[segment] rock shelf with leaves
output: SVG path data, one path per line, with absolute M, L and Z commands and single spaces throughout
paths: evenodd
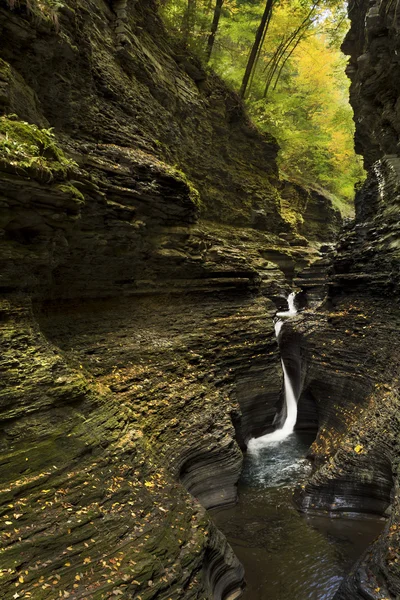
M 242 458 L 240 450 L 249 438 L 268 430 L 281 403 L 281 368 L 271 319 L 291 277 L 318 257 L 320 235 L 297 227 L 304 212 L 315 213 L 313 202 L 326 211 L 326 238 L 331 239 L 340 221 L 328 202 L 305 190 L 296 206 L 298 218 L 286 214 L 275 162 L 277 143 L 251 125 L 237 96 L 212 73 L 206 73 L 195 59 L 171 43 L 158 17 L 155 2 L 114 3 L 70 0 L 63 3 L 12 3 L 0 0 L 0 69 L 1 287 L 1 421 L 0 458 L 3 476 L 0 492 L 1 551 L 0 596 L 5 600 L 21 597 L 36 599 L 72 598 L 234 598 L 243 583 L 243 569 L 204 509 L 234 502 Z

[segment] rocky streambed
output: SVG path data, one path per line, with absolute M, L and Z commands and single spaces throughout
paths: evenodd
M 305 457 L 314 435 L 294 433 L 285 440 L 246 456 L 238 491 L 239 503 L 233 508 L 213 514 L 214 521 L 225 535 L 245 570 L 246 587 L 242 598 L 248 600 L 328 600 L 334 597 L 344 577 L 384 527 L 384 520 L 376 518 L 332 518 L 328 515 L 316 516 L 302 516 L 293 504 L 293 493 L 295 485 L 303 485 L 311 469 L 310 463 Z

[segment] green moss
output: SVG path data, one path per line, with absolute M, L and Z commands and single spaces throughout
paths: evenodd
M 0 58 L 0 79 L 4 81 L 8 81 L 11 75 L 11 69 L 9 64 Z
M 166 165 L 166 169 L 168 174 L 169 174 L 179 181 L 181 181 L 185 183 L 189 189 L 189 196 L 193 203 L 198 209 L 202 209 L 202 203 L 199 191 L 194 186 L 188 178 L 184 172 L 174 167 Z
M 66 158 L 61 149 L 57 146 L 54 135 L 50 129 L 42 129 L 33 124 L 22 121 L 13 116 L 0 116 L 0 165 L 17 170 L 20 175 L 25 173 L 28 177 L 51 180 L 56 179 L 66 179 L 70 170 L 76 166 L 75 162 Z
M 190 197 L 191 199 L 198 209 L 201 209 L 202 205 L 202 203 L 200 195 L 197 189 L 190 183 L 188 183 L 188 184 L 190 191 Z
M 282 207 L 281 213 L 284 220 L 291 225 L 292 228 L 296 230 L 300 226 L 304 223 L 304 219 L 302 214 L 299 212 L 290 208 L 286 207 Z
M 84 203 L 84 197 L 82 193 L 73 185 L 69 183 L 67 184 L 61 184 L 57 186 L 58 189 L 64 193 L 72 195 L 74 198 L 80 202 Z

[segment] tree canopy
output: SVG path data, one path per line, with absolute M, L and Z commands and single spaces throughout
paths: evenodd
M 346 59 L 340 51 L 340 45 L 348 26 L 345 3 L 341 0 L 163 0 L 162 12 L 169 30 L 180 38 L 184 44 L 221 75 L 245 99 L 249 112 L 260 128 L 275 135 L 280 145 L 280 168 L 284 175 L 311 184 L 322 186 L 331 192 L 343 214 L 351 214 L 355 183 L 364 178 L 361 160 L 355 154 L 353 145 L 354 125 L 348 99 L 348 82 L 345 72 Z

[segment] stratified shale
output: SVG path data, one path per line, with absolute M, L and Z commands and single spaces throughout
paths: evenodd
M 356 195 L 356 223 L 347 227 L 337 246 L 324 260 L 326 280 L 318 275 L 318 262 L 306 271 L 303 278 L 305 293 L 310 299 L 310 308 L 297 318 L 292 334 L 288 333 L 288 348 L 295 330 L 297 344 L 301 339 L 302 371 L 302 394 L 300 400 L 319 425 L 317 438 L 310 451 L 316 468 L 310 480 L 296 495 L 298 506 L 305 511 L 376 514 L 388 517 L 384 531 L 355 567 L 334 598 L 342 600 L 368 599 L 395 599 L 400 597 L 400 521 L 399 498 L 400 416 L 398 332 L 400 324 L 399 287 L 400 244 L 399 239 L 400 162 L 398 143 L 400 124 L 398 117 L 399 90 L 398 71 L 398 55 L 400 51 L 398 3 L 387 1 L 374 3 L 362 1 L 348 4 L 352 27 L 342 47 L 351 56 L 348 71 L 351 78 L 351 100 L 355 110 L 357 148 L 364 156 L 369 172 L 367 181 Z
M 205 509 L 235 502 L 243 448 L 250 437 L 267 431 L 281 407 L 282 372 L 271 318 L 289 290 L 289 279 L 319 256 L 322 222 L 329 241 L 339 226 L 338 214 L 318 192 L 296 187 L 296 208 L 288 212 L 289 187 L 282 198 L 276 163 L 277 143 L 250 124 L 236 95 L 167 37 L 153 0 L 115 1 L 68 0 L 62 4 L 0 0 L 0 224 L 1 416 L 0 461 L 2 465 L 0 496 L 1 537 L 0 592 L 1 599 L 110 598 L 234 599 L 240 591 L 244 572 L 225 540 L 211 522 Z M 315 216 L 317 224 L 304 230 L 303 212 Z

